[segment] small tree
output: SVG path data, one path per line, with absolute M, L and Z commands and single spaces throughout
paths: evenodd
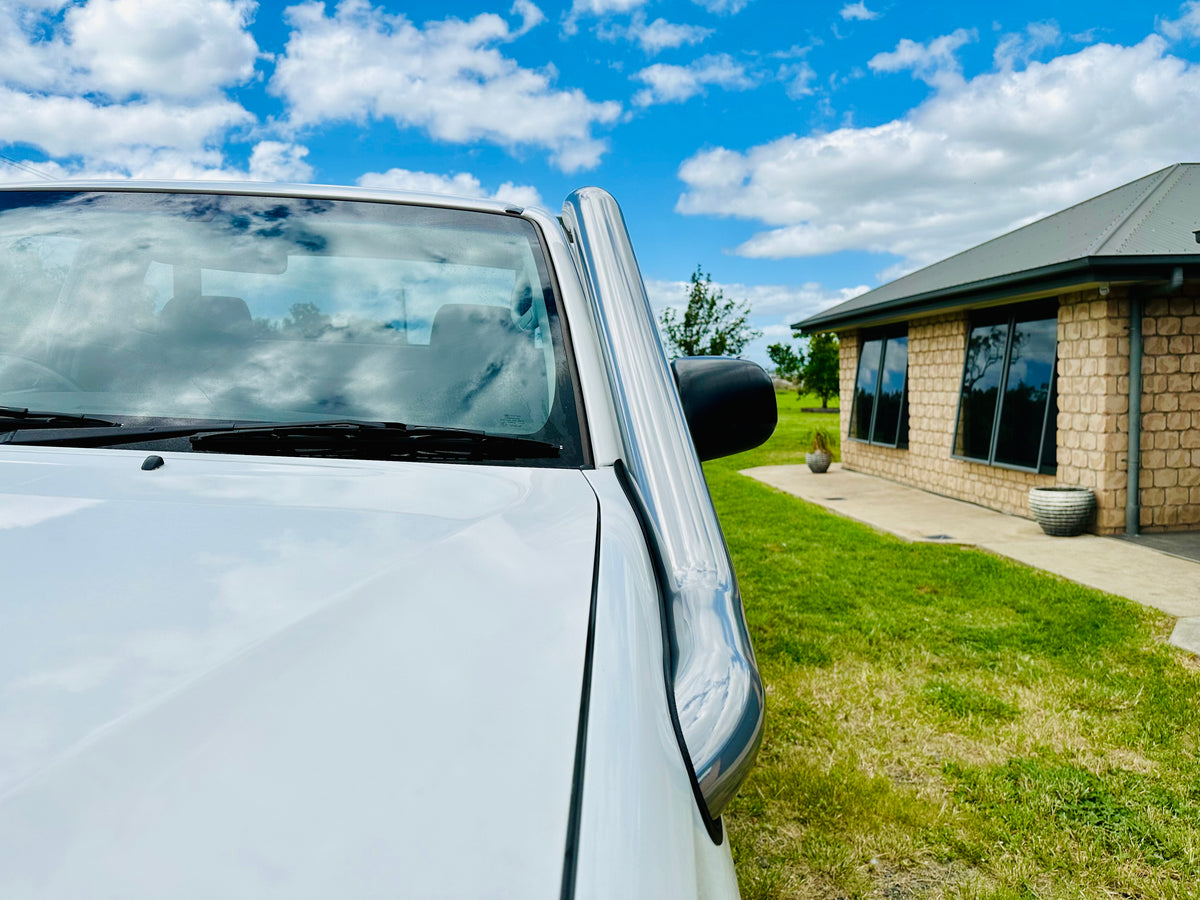
M 839 394 L 839 342 L 836 334 L 832 332 L 817 332 L 810 337 L 808 347 L 800 373 L 800 383 L 802 391 L 815 394 L 822 400 L 822 408 L 827 408 L 829 399 Z
M 768 346 L 767 351 L 768 356 L 775 366 L 775 373 L 778 378 L 795 383 L 799 381 L 801 370 L 804 364 L 804 355 L 802 350 L 798 350 L 787 344 L 777 343 Z
M 698 265 L 691 278 L 687 307 L 681 315 L 675 310 L 668 308 L 661 315 L 662 331 L 670 348 L 680 356 L 737 356 L 749 342 L 760 336 L 761 332 L 748 327 L 749 305 L 744 301 L 727 300 L 720 289 L 713 289 L 710 275 L 703 273 Z

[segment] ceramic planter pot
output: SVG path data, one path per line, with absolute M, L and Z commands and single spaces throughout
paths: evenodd
M 1096 502 L 1093 490 L 1085 487 L 1056 486 L 1029 489 L 1029 508 L 1035 519 L 1046 534 L 1054 536 L 1074 536 L 1082 533 L 1095 514 Z
M 827 471 L 832 459 L 831 453 L 823 451 L 806 452 L 806 462 L 808 466 L 813 473 L 824 473 Z

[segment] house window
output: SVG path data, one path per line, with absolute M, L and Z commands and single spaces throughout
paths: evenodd
M 869 334 L 861 346 L 852 405 L 849 436 L 856 440 L 893 447 L 908 447 L 907 373 L 908 341 L 906 332 Z
M 1010 307 L 986 312 L 972 319 L 968 339 L 953 452 L 954 457 L 1012 468 L 1054 474 L 1056 467 L 1056 359 L 1057 303 L 1053 302 Z

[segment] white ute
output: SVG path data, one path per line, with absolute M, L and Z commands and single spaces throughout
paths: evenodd
M 76 182 L 0 187 L 0 878 L 3 900 L 194 898 L 728 898 L 738 891 L 720 814 L 752 766 L 762 732 L 763 696 L 732 569 L 698 461 L 759 445 L 776 424 L 772 384 L 757 365 L 735 359 L 665 359 L 620 210 L 608 194 L 590 187 L 568 197 L 561 216 L 485 201 L 315 186 Z

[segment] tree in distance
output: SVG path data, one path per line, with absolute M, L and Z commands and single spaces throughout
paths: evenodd
M 802 349 L 797 349 L 788 344 L 775 343 L 768 346 L 767 350 L 768 356 L 775 366 L 775 373 L 778 378 L 794 383 L 798 383 L 800 379 L 800 373 L 804 364 L 804 354 Z
M 713 289 L 710 274 L 703 273 L 699 265 L 692 275 L 687 306 L 681 315 L 671 307 L 662 312 L 660 320 L 663 334 L 671 350 L 678 356 L 738 356 L 749 342 L 760 336 L 761 332 L 748 327 L 749 306 L 747 302 L 726 299 L 720 289 Z
M 822 400 L 822 408 L 828 408 L 828 400 L 839 393 L 839 341 L 834 332 L 816 332 L 809 339 L 807 349 L 780 343 L 770 345 L 767 350 L 769 358 L 775 364 L 777 376 L 798 385 L 800 393 L 813 393 Z

